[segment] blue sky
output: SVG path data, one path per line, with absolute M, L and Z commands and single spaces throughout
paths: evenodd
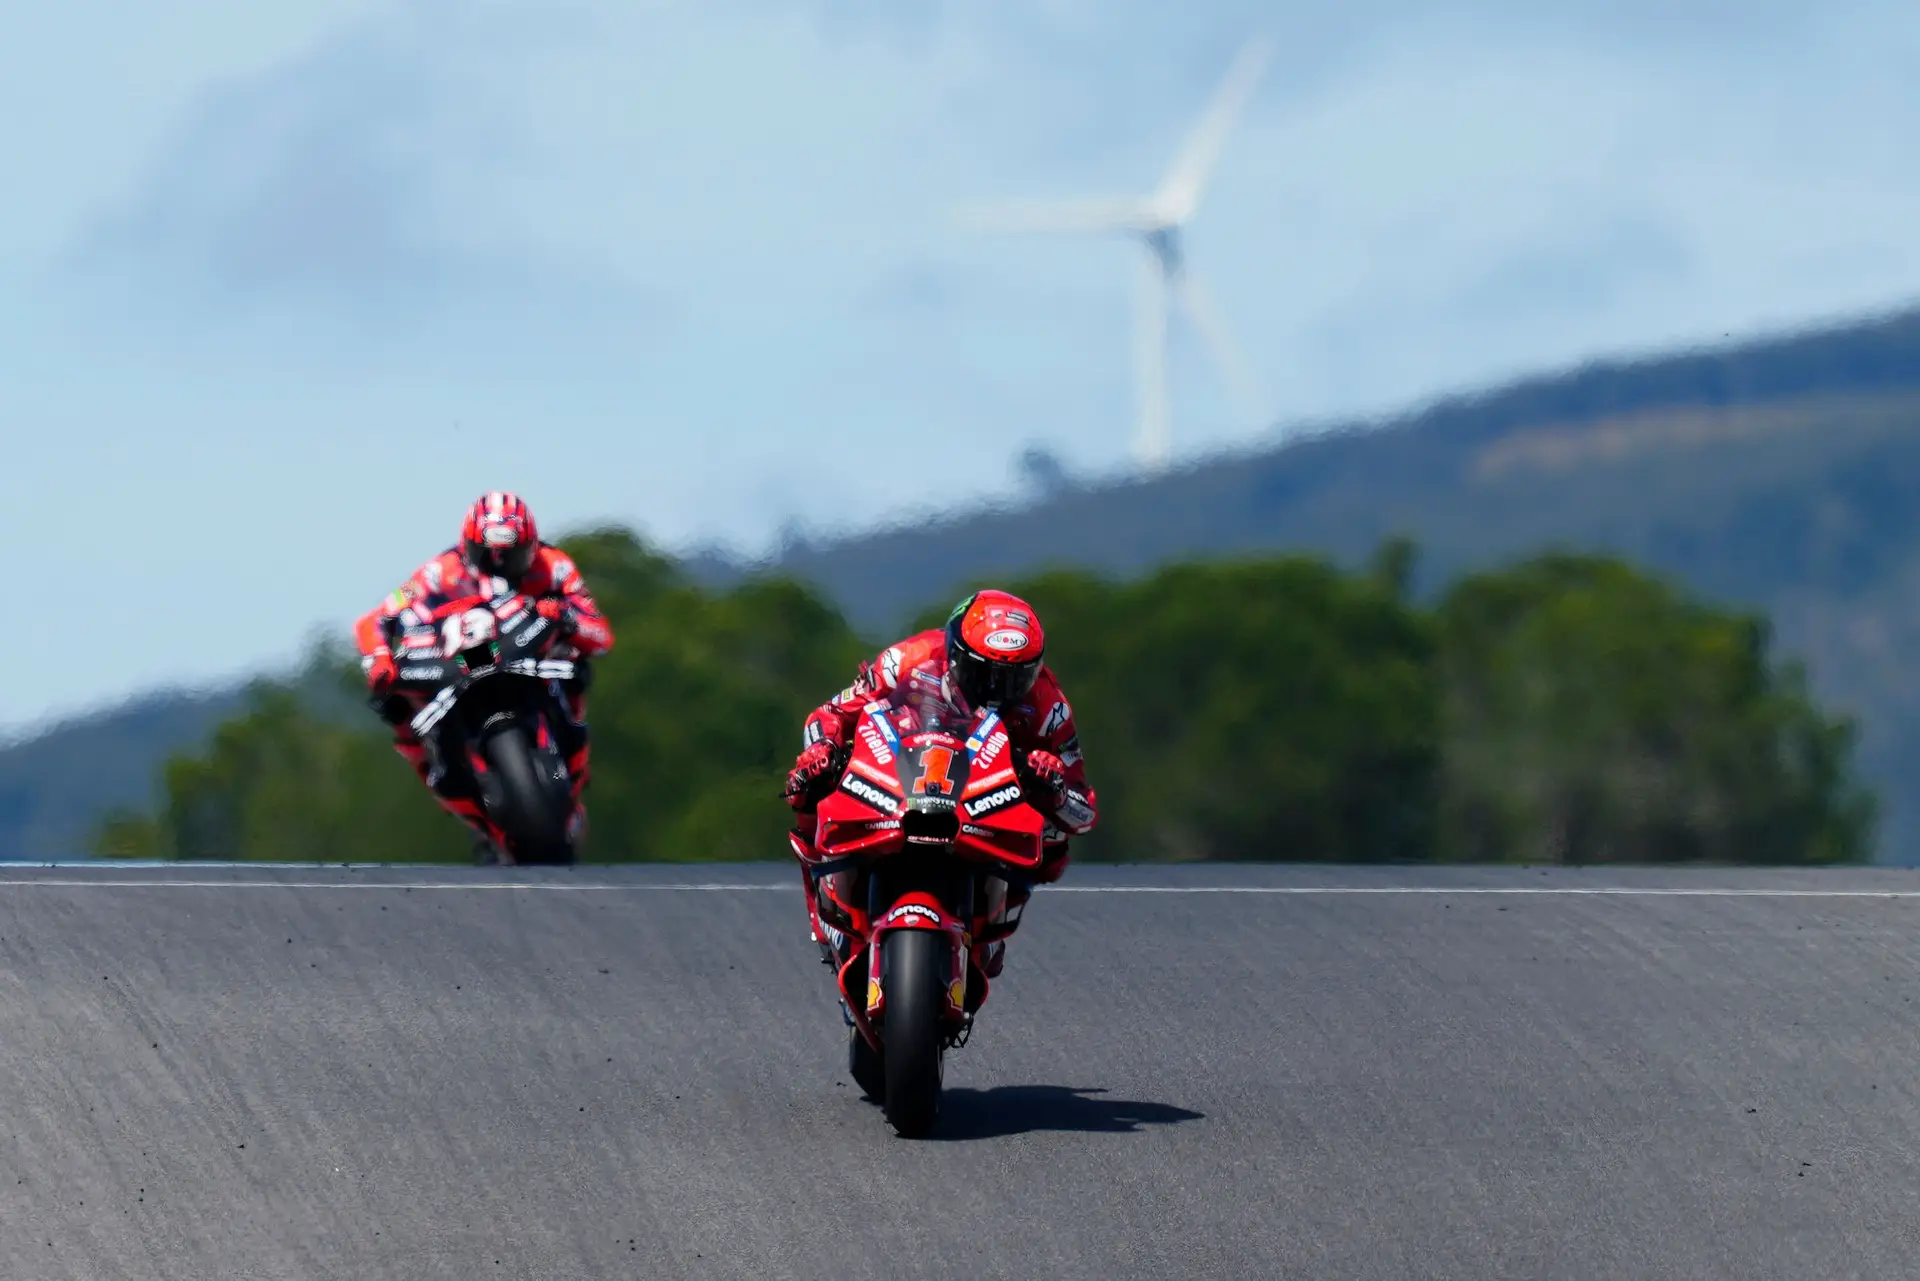
M 30 581 L 84 590 L 89 616 L 15 643 L 15 663 L 58 665 L 59 680 L 0 685 L 0 730 L 165 683 L 209 682 L 290 658 L 316 626 L 340 627 L 454 535 L 464 504 L 487 487 L 519 488 L 550 530 L 613 518 L 672 548 L 710 540 L 757 552 L 791 519 L 822 533 L 1013 486 L 1020 450 L 1038 442 L 1086 473 L 1127 467 L 1134 411 L 1130 355 L 1137 248 L 1116 239 L 986 239 L 953 230 L 954 206 L 999 197 L 1129 194 L 1152 187 L 1248 32 L 1266 30 L 1279 51 L 1218 167 L 1187 248 L 1260 376 L 1273 423 L 1368 412 L 1587 356 L 1735 335 L 1907 301 L 1920 287 L 1920 8 L 1878 0 L 1566 0 L 1107 3 L 1063 0 L 629 0 L 624 5 L 476 0 L 176 0 L 167 6 L 11 3 L 0 42 L 0 417 Z M 1177 329 L 1172 389 L 1177 447 L 1189 455 L 1262 434 L 1232 413 L 1196 347 Z

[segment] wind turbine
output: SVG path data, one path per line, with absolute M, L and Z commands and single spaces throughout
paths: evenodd
M 1165 466 L 1172 452 L 1167 378 L 1168 332 L 1173 306 L 1178 302 L 1193 321 L 1218 369 L 1250 419 L 1261 413 L 1260 393 L 1210 295 L 1185 260 L 1181 241 L 1227 136 L 1265 68 L 1272 48 L 1266 39 L 1255 39 L 1244 46 L 1156 190 L 1146 197 L 1002 202 L 963 210 L 958 220 L 965 229 L 983 232 L 1124 234 L 1139 238 L 1147 251 L 1140 286 L 1136 355 L 1139 403 L 1137 455 L 1144 466 L 1155 471 Z

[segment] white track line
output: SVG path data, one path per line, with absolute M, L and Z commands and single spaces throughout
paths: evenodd
M 1086 886 L 1058 885 L 1039 887 L 1038 894 L 1101 894 L 1295 896 L 1425 895 L 1430 896 L 1542 896 L 1899 899 L 1920 898 L 1920 889 L 1896 890 L 1757 887 L 1659 887 L 1603 886 L 1584 887 L 1402 886 Z M 0 870 L 0 890 L 26 888 L 158 888 L 258 890 L 289 889 L 380 891 L 610 892 L 614 893 L 707 892 L 725 893 L 800 892 L 797 883 L 740 883 L 460 882 L 297 881 L 140 878 L 52 878 L 10 877 Z

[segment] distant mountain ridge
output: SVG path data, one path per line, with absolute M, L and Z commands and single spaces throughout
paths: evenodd
M 169 753 L 204 741 L 218 723 L 239 708 L 241 694 L 237 689 L 208 693 L 164 692 L 150 695 L 111 710 L 62 720 L 31 738 L 0 749 L 0 861 L 41 861 L 85 856 L 84 836 L 93 817 L 113 807 L 144 805 L 153 799 L 156 770 Z
M 1554 546 L 1627 554 L 1719 599 L 1750 603 L 1774 615 L 1783 649 L 1807 656 L 1820 694 L 1863 719 L 1862 765 L 1888 801 L 1882 855 L 1893 862 L 1920 863 L 1920 810 L 1908 781 L 1920 771 L 1920 676 L 1907 671 L 1920 640 L 1920 307 L 1820 329 L 1673 355 L 1599 362 L 1437 402 L 1379 424 L 1354 424 L 1290 444 L 1249 448 L 1155 477 L 1094 486 L 1058 478 L 1045 502 L 1003 503 L 785 551 L 772 566 L 818 585 L 877 641 L 927 604 L 985 580 L 1067 563 L 1125 576 L 1173 559 L 1287 549 L 1314 551 L 1357 565 L 1389 534 L 1410 534 L 1421 546 L 1415 585 L 1424 591 L 1455 574 Z M 78 721 L 0 752 L 0 857 L 76 853 L 88 820 L 105 805 L 146 798 L 153 768 L 169 753 L 198 743 L 236 693 L 186 705 L 162 704 Z M 717 585 L 751 569 L 704 552 L 686 563 L 693 577 Z
M 1763 437 L 1819 427 L 1826 414 L 1854 415 L 1873 403 L 1898 415 L 1904 398 L 1920 391 L 1920 307 L 1841 327 L 1644 360 L 1600 362 L 1434 403 L 1383 423 L 1352 423 L 1285 446 L 1255 446 L 1185 466 L 1166 475 L 1095 487 L 1068 486 L 1043 504 L 999 505 L 946 514 L 915 527 L 883 528 L 786 552 L 774 564 L 824 586 L 864 627 L 891 628 L 924 598 L 914 579 L 958 586 L 979 574 L 1015 572 L 1057 560 L 1131 573 L 1173 557 L 1287 547 L 1313 548 L 1346 558 L 1365 555 L 1382 534 L 1418 523 L 1437 498 L 1552 470 L 1553 459 L 1606 461 L 1664 441 L 1676 447 L 1718 441 L 1738 452 Z M 1442 537 L 1429 546 L 1428 579 L 1453 572 L 1453 539 Z M 1519 551 L 1507 539 L 1485 540 L 1501 557 Z

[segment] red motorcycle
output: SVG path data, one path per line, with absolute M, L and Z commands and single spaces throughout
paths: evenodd
M 795 833 L 791 843 L 807 874 L 809 908 L 834 964 L 847 1023 L 850 1073 L 903 1137 L 927 1133 L 938 1112 L 946 1051 L 964 1045 L 990 985 L 978 962 L 981 949 L 1014 933 L 1019 913 L 997 922 L 1009 885 L 1030 886 L 1042 859 L 1043 814 L 1028 804 L 1007 732 L 996 711 L 963 715 L 930 690 L 905 688 L 865 707 L 849 740 L 834 790 L 820 801 L 811 845 Z

